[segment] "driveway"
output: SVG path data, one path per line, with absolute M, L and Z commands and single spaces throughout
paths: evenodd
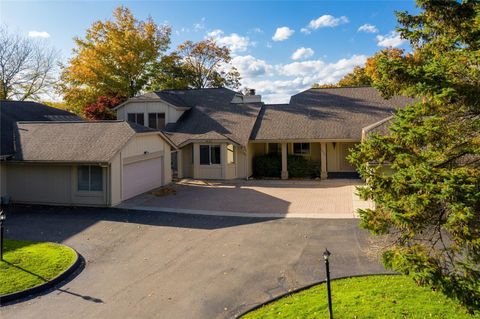
M 117 209 L 50 208 L 34 207 L 19 207 L 8 215 L 6 238 L 62 242 L 75 248 L 86 260 L 85 269 L 75 278 L 57 290 L 25 302 L 6 306 L 1 309 L 2 318 L 140 318 L 231 318 L 244 310 L 288 291 L 325 278 L 322 251 L 327 247 L 332 253 L 331 265 L 333 277 L 349 275 L 384 272 L 383 268 L 377 261 L 368 259 L 365 251 L 368 246 L 367 233 L 358 228 L 358 219 L 274 219 L 223 217 L 121 210 Z
M 356 186 L 361 185 L 361 181 L 354 179 L 335 179 L 318 181 L 272 180 L 260 180 L 208 181 L 185 179 L 152 192 L 148 192 L 124 202 L 118 207 L 131 209 L 196 214 L 228 216 L 257 217 L 334 218 L 357 218 L 355 211 L 359 208 L 370 207 L 368 202 L 360 200 L 356 194 Z

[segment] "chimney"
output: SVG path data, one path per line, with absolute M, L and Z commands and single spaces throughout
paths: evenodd
M 252 96 L 257 95 L 254 93 L 256 93 L 255 89 L 248 89 L 248 91 L 246 95 Z
M 261 103 L 261 95 L 256 95 L 256 91 L 255 89 L 245 88 L 242 93 L 237 93 L 232 100 L 232 103 Z

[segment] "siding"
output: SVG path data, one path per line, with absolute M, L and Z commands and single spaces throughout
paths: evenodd
M 170 106 L 160 101 L 158 102 L 152 102 L 132 101 L 118 109 L 117 110 L 117 120 L 127 120 L 127 113 L 144 113 L 145 126 L 148 126 L 148 113 L 165 113 L 165 117 L 166 123 L 175 123 L 178 119 L 183 113 L 183 111 L 179 111 L 173 107 Z
M 87 193 L 89 192 L 78 192 L 76 188 L 77 182 L 77 165 L 47 165 L 24 163 L 8 163 L 7 178 L 7 185 L 8 193 L 12 198 L 12 202 L 25 203 L 50 204 L 65 205 L 99 205 L 103 206 L 107 204 L 107 182 L 106 184 L 107 168 L 103 169 L 104 183 L 103 192 Z
M 358 143 L 343 143 L 337 142 L 334 148 L 333 143 L 327 143 L 327 172 L 354 172 L 355 168 L 348 162 L 346 158 L 349 153 L 349 149 L 356 145 Z

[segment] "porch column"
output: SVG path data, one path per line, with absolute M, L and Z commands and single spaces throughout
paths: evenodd
M 179 179 L 183 178 L 183 153 L 181 149 L 180 149 L 178 150 L 177 151 L 177 178 Z
M 287 143 L 282 143 L 281 146 L 281 156 L 282 166 L 281 175 L 281 179 L 288 179 L 287 159 Z
M 321 145 L 321 173 L 320 175 L 321 179 L 327 179 L 328 174 L 327 171 L 327 146 L 325 142 L 322 142 Z

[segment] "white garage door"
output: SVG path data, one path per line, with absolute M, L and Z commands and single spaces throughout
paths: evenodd
M 158 187 L 162 186 L 163 166 L 163 157 L 146 160 L 124 165 L 123 172 L 123 194 L 122 199 L 125 200 Z

